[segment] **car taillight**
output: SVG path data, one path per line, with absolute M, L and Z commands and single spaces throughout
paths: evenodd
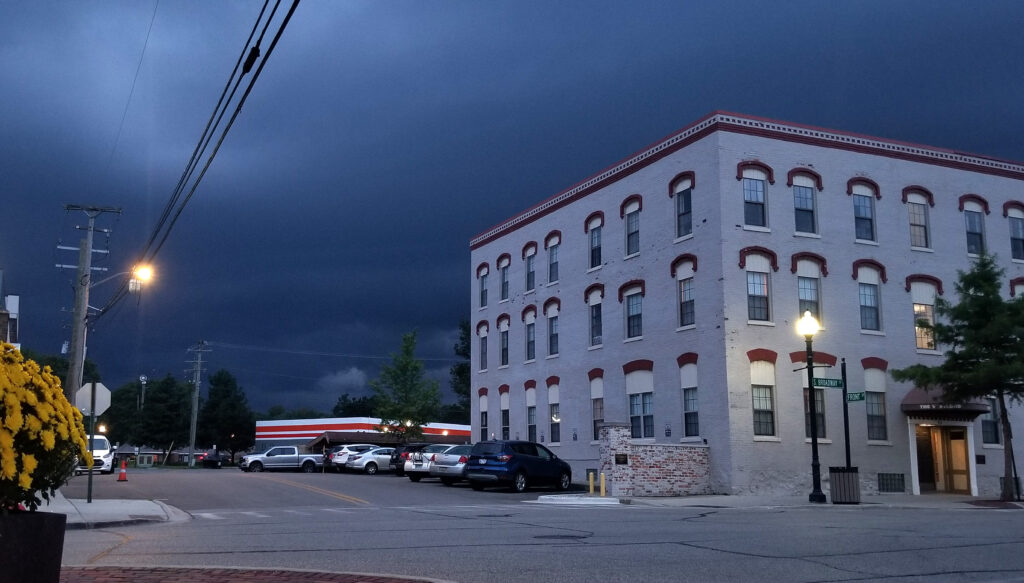
M 403 460 L 408 460 L 409 458 L 409 454 L 408 452 L 404 452 L 400 455 L 400 459 Z
M 467 456 L 460 456 L 458 463 L 463 464 L 467 463 L 469 461 L 468 460 Z
M 431 456 L 430 461 L 432 462 L 436 461 L 436 454 L 435 454 Z
M 363 456 L 359 455 L 354 455 L 356 456 L 350 456 L 350 461 L 354 461 L 359 459 Z
M 501 454 L 503 455 L 496 456 L 496 460 L 500 462 L 507 462 L 511 460 L 513 456 L 506 454 Z

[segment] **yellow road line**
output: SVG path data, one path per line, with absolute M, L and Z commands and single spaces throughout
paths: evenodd
M 368 505 L 372 503 L 362 499 L 310 485 L 282 478 L 269 476 L 265 476 L 266 479 L 279 483 L 296 487 L 337 499 L 353 503 Z
M 102 531 L 119 537 L 123 540 L 113 546 L 91 557 L 87 560 L 87 564 L 93 564 L 102 559 L 114 551 L 131 541 L 133 537 L 116 532 L 107 530 Z

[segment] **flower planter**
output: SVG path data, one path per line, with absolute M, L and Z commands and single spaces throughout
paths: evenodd
M 59 583 L 66 521 L 66 515 L 58 513 L 38 512 L 16 512 L 8 514 L 0 514 L 0 580 L 24 583 Z

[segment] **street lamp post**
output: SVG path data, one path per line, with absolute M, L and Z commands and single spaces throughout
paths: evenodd
M 809 501 L 813 503 L 826 503 L 826 497 L 821 488 L 820 464 L 819 460 L 817 422 L 817 409 L 814 391 L 813 372 L 814 367 L 813 336 L 821 329 L 818 322 L 808 310 L 803 315 L 797 323 L 797 330 L 800 335 L 804 336 L 806 343 L 807 380 L 808 390 L 807 398 L 809 411 L 812 453 L 812 490 L 809 496 Z

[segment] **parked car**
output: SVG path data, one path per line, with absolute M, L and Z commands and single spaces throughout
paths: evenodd
M 231 460 L 230 454 L 211 449 L 197 454 L 196 459 L 205 468 L 213 468 L 218 469 L 225 465 L 229 464 Z
M 571 469 L 568 463 L 560 459 L 543 445 L 526 441 L 490 440 L 479 442 L 474 445 L 465 467 L 465 475 L 474 490 L 480 490 L 489 485 L 507 485 L 517 492 L 523 492 L 530 486 L 545 484 L 552 484 L 559 490 L 566 490 L 571 485 Z
M 400 477 L 404 476 L 404 470 L 405 462 L 411 454 L 421 450 L 432 444 L 428 443 L 410 443 L 396 447 L 391 455 L 389 465 L 396 475 Z
M 93 435 L 88 438 L 93 461 L 92 468 L 85 464 L 85 460 L 80 459 L 76 462 L 74 473 L 76 476 L 82 473 L 93 471 L 110 474 L 114 472 L 114 451 L 111 447 L 109 440 L 104 435 Z
M 371 475 L 389 467 L 390 461 L 394 448 L 386 447 L 378 447 L 360 452 L 355 452 L 350 454 L 346 462 L 346 468 L 350 470 L 359 470 Z
M 448 444 L 432 444 L 422 449 L 410 453 L 404 464 L 404 474 L 408 476 L 411 481 L 416 482 L 420 481 L 422 478 L 430 476 L 430 468 L 433 455 L 438 453 L 442 453 L 456 446 Z
M 261 472 L 265 470 L 300 470 L 306 473 L 311 473 L 322 466 L 322 454 L 300 452 L 297 446 L 278 446 L 271 448 L 265 452 L 249 454 L 242 457 L 239 463 L 239 469 L 244 472 Z
M 326 469 L 334 469 L 338 471 L 344 471 L 346 467 L 346 463 L 352 453 L 363 452 L 378 447 L 371 444 L 348 444 L 344 445 L 336 446 L 325 456 L 324 463 Z
M 431 477 L 438 477 L 443 484 L 448 486 L 452 485 L 458 481 L 465 479 L 464 471 L 466 463 L 472 450 L 473 445 L 458 445 L 451 448 L 444 452 L 431 455 L 431 462 L 429 472 Z

